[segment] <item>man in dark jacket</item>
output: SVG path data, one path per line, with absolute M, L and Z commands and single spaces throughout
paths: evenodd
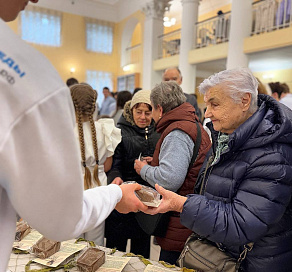
M 181 72 L 178 68 L 174 67 L 175 68 L 169 68 L 164 71 L 163 77 L 163 81 L 168 81 L 172 80 L 177 82 L 178 86 L 182 84 L 182 77 Z M 196 110 L 196 114 L 199 118 L 200 122 L 202 119 L 202 114 L 197 102 L 196 96 L 193 94 L 184 93 L 184 94 L 186 98 L 186 102 L 190 103 L 195 109 Z
M 181 212 L 181 223 L 198 234 L 216 243 L 221 243 L 228 253 L 237 259 L 245 244 L 253 242 L 253 248 L 247 255 L 241 266 L 242 271 L 255 272 L 278 271 L 285 272 L 292 271 L 292 205 L 291 201 L 292 183 L 292 111 L 269 96 L 261 95 L 257 99 L 257 81 L 247 69 L 241 68 L 223 71 L 208 78 L 200 85 L 199 90 L 203 93 L 207 108 L 205 116 L 210 118 L 214 129 L 217 133 L 216 138 L 213 130 L 213 148 L 207 157 L 199 175 L 201 194 L 195 194 L 185 197 L 179 196 L 160 187 L 156 187 L 163 196 L 162 204 L 156 209 L 148 213 L 164 212 L 172 210 Z

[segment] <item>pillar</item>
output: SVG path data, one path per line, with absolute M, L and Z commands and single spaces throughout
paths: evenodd
M 252 0 L 233 0 L 232 2 L 230 31 L 229 42 L 228 54 L 227 61 L 227 69 L 230 69 L 238 67 L 248 67 L 248 56 L 243 52 L 244 46 L 244 38 L 249 37 L 251 32 L 252 20 Z
M 180 52 L 179 61 L 179 68 L 181 71 L 183 78 L 182 84 L 181 86 L 184 92 L 189 93 L 195 93 L 196 70 L 196 66 L 190 64 L 188 59 L 189 51 L 193 49 L 194 44 L 196 35 L 196 26 L 195 24 L 198 20 L 198 14 L 199 4 L 200 0 L 182 0 L 182 6 L 183 8 L 182 13 L 181 36 Z
M 159 41 L 158 36 L 162 35 L 164 30 L 163 23 L 163 19 L 165 8 L 169 7 L 168 0 L 152 0 L 148 2 L 142 9 L 145 15 L 144 29 L 143 44 L 143 89 L 150 90 L 158 83 L 161 82 L 161 73 L 153 70 L 153 60 L 157 59 L 159 55 L 159 50 L 162 50 L 159 45 Z

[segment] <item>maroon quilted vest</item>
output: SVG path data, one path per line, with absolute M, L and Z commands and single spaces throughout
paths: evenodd
M 198 118 L 195 114 L 194 108 L 188 103 L 184 103 L 167 113 L 158 121 L 156 126 L 157 132 L 161 133 L 161 137 L 157 143 L 153 156 L 152 166 L 159 166 L 159 154 L 162 143 L 164 139 L 171 131 L 179 129 L 189 135 L 192 139 L 194 143 L 196 142 L 197 130 L 196 122 L 198 122 Z M 165 237 L 156 237 L 158 243 L 162 249 L 170 251 L 182 251 L 186 240 L 192 231 L 183 226 L 180 222 L 180 213 L 172 212 Z M 194 193 L 194 188 L 199 171 L 204 161 L 206 155 L 211 146 L 208 134 L 206 132 L 200 123 L 202 138 L 197 159 L 195 162 L 190 168 L 187 174 L 184 182 L 177 192 L 179 194 L 185 196 Z M 177 150 L 177 154 L 173 154 L 179 157 L 179 150 Z

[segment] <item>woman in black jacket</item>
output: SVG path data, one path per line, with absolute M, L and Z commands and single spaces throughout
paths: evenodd
M 114 154 L 112 168 L 107 174 L 108 178 L 108 183 L 120 184 L 127 181 L 135 181 L 141 184 L 150 186 L 136 172 L 134 168 L 134 160 L 142 156 L 146 161 L 151 161 L 155 148 L 157 142 L 160 136 L 155 130 L 150 99 L 150 91 L 141 90 L 134 95 L 131 101 L 128 101 L 125 105 L 123 114 L 118 122 L 118 126 L 121 130 L 122 136 L 122 141 L 117 147 Z M 131 213 L 126 215 L 113 211 L 106 221 L 106 234 L 107 239 L 106 246 L 110 248 L 116 248 L 121 251 L 126 251 L 127 240 L 131 238 L 131 252 L 137 254 L 143 255 L 144 257 L 149 258 L 150 252 L 150 236 L 143 231 L 135 219 L 135 213 Z

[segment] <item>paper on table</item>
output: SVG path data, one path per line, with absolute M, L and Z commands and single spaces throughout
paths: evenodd
M 70 241 L 65 241 L 61 243 L 61 246 L 59 251 L 52 255 L 48 258 L 44 259 L 37 258 L 33 260 L 34 262 L 47 266 L 52 267 L 56 267 L 59 265 L 69 257 L 75 253 L 81 250 L 87 246 L 86 244 L 75 244 L 75 241 L 77 240 L 68 240 Z
M 147 265 L 147 266 L 144 271 L 145 272 L 168 272 L 172 271 L 173 272 L 173 270 L 167 268 L 163 268 L 159 266 L 151 265 Z
M 131 258 L 132 257 L 119 257 L 108 255 L 106 255 L 106 262 L 96 271 L 101 272 L 121 272 L 127 264 Z
M 39 231 L 33 230 L 31 232 L 20 241 L 16 242 L 13 243 L 13 248 L 14 248 L 25 251 L 30 250 L 30 249 L 42 236 L 43 235 L 38 232 Z

